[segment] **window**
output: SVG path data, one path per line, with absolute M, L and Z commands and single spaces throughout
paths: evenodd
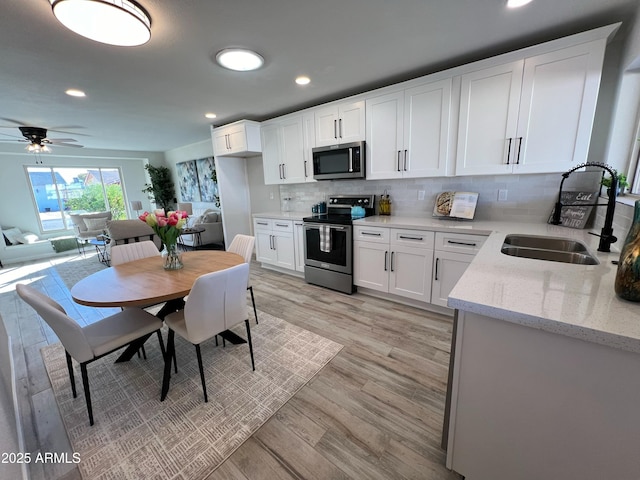
M 111 210 L 113 219 L 126 219 L 125 203 L 120 171 L 116 168 L 27 167 L 27 174 L 31 187 L 38 213 L 41 230 L 45 232 L 72 229 L 72 223 L 67 214 L 103 211 Z

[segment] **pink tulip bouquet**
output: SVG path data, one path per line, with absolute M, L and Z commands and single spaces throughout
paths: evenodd
M 163 210 L 157 210 L 153 213 L 145 212 L 138 218 L 153 228 L 154 232 L 159 236 L 162 241 L 167 247 L 175 245 L 179 236 L 187 221 L 188 215 L 187 211 L 170 211 L 166 216 Z

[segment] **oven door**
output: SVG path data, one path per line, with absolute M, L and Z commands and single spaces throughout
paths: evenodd
M 339 225 L 316 223 L 304 223 L 305 266 L 306 265 L 352 275 L 352 225 Z M 329 226 L 330 230 L 331 246 L 328 252 L 322 251 L 320 247 L 321 239 L 321 230 L 322 226 Z

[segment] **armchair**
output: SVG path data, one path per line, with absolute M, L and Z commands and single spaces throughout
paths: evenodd
M 91 238 L 94 238 L 103 234 L 107 226 L 107 222 L 112 219 L 112 214 L 109 210 L 104 212 L 87 213 L 77 214 L 69 214 L 69 217 L 73 223 L 75 235 L 78 239 L 86 241 Z
M 108 245 L 110 253 L 110 248 L 115 245 L 125 244 L 149 240 L 153 241 L 159 251 L 163 246 L 161 241 L 150 226 L 138 219 L 130 219 L 128 220 L 112 220 L 107 223 L 107 234 L 110 240 Z

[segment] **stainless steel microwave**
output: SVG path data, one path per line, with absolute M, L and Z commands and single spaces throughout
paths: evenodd
M 365 142 L 363 141 L 322 147 L 312 148 L 313 168 L 313 178 L 317 180 L 356 179 L 365 178 Z

